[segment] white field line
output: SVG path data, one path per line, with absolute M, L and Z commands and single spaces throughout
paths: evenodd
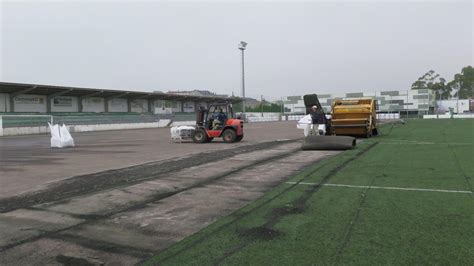
M 379 144 L 383 144 L 398 145 L 445 145 L 462 146 L 470 146 L 474 144 L 470 143 L 437 143 L 419 142 L 387 142 L 381 141 L 383 142 L 379 142 Z
M 394 139 L 387 139 L 382 141 L 387 142 L 394 142 L 401 143 L 399 142 L 408 143 L 419 143 L 434 144 L 434 142 L 419 141 L 413 140 Z
M 420 141 L 406 140 L 393 140 L 387 139 L 389 140 L 383 140 L 378 143 L 387 144 L 398 144 L 396 145 L 402 144 L 429 145 L 473 145 L 473 143 L 450 143 L 444 142 L 446 143 L 439 142 L 441 143 L 431 142 Z
M 392 187 L 369 186 L 350 185 L 344 184 L 339 184 L 325 183 L 327 184 L 322 184 L 323 186 L 340 187 L 354 188 L 373 189 L 395 190 L 410 191 L 421 191 L 432 192 L 451 193 L 455 193 L 470 194 L 474 193 L 472 191 L 452 190 L 431 189 L 417 188 Z M 301 183 L 295 182 L 286 182 L 286 184 L 310 185 L 317 185 L 317 183 L 299 182 Z

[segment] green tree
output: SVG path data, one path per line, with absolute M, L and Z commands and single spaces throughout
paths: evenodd
M 454 79 L 446 85 L 456 92 L 454 95 L 455 97 L 459 97 L 460 99 L 464 99 L 473 98 L 474 84 L 474 68 L 471 66 L 467 66 L 463 68 L 462 67 L 462 71 L 454 76 Z
M 441 98 L 442 99 L 449 99 L 451 96 L 452 87 L 446 85 L 446 80 L 443 78 L 433 70 L 430 70 L 413 83 L 411 87 L 413 89 L 428 89 L 434 91 L 437 99 Z
M 240 102 L 236 103 L 233 104 L 233 109 L 234 113 L 238 113 L 243 112 L 243 104 L 241 100 Z
M 260 102 L 255 108 L 250 108 L 250 107 L 245 110 L 248 112 L 262 112 L 262 109 L 264 113 L 265 112 L 281 112 L 281 106 L 280 104 L 265 102 L 267 101 L 262 101 L 264 102 Z M 263 109 L 262 108 L 263 106 Z

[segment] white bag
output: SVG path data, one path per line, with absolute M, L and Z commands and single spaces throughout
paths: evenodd
M 297 126 L 298 129 L 306 129 L 308 125 L 312 124 L 312 119 L 310 114 L 309 114 L 305 116 L 298 121 Z
M 58 148 L 73 147 L 75 146 L 74 141 L 67 128 L 64 124 L 61 126 L 57 125 L 59 124 L 53 125 L 49 123 L 48 124 L 50 129 L 51 135 L 51 148 Z
M 63 124 L 60 129 L 62 144 L 63 142 L 63 147 L 74 147 L 75 145 L 74 140 L 72 137 L 65 124 Z
M 304 136 L 306 137 L 309 135 L 319 135 L 319 131 L 321 130 L 323 134 L 321 135 L 325 135 L 326 133 L 326 125 L 324 124 L 317 124 L 317 130 L 312 123 L 312 119 L 310 113 L 299 120 L 297 126 L 298 129 L 304 129 Z
M 192 135 L 195 130 L 195 127 L 189 126 L 173 126 L 175 127 L 171 127 L 170 131 L 172 140 L 175 141 L 179 141 L 179 142 L 183 140 L 190 139 Z

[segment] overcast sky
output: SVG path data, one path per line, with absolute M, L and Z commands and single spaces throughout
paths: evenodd
M 278 99 L 282 96 L 315 93 L 370 91 L 409 89 L 412 82 L 431 68 L 449 80 L 466 65 L 473 65 L 473 1 L 443 2 L 374 2 L 216 2 L 102 1 L 53 2 L 49 1 L 1 1 L 0 81 L 85 87 L 153 91 L 208 89 L 217 93 L 241 95 L 241 57 L 237 45 L 241 39 L 249 43 L 245 53 L 246 73 L 246 95 L 257 98 L 262 94 L 268 99 Z

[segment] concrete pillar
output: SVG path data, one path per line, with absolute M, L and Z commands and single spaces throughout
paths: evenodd
M 107 113 L 109 112 L 109 100 L 105 98 L 104 99 L 104 112 Z
M 46 108 L 46 113 L 51 113 L 51 102 L 54 97 L 51 97 L 47 96 L 46 99 L 46 104 L 47 110 Z
M 10 112 L 15 112 L 14 97 L 13 95 L 9 94 L 10 106 Z
M 127 112 L 131 113 L 129 112 L 131 112 L 132 99 L 127 98 Z
M 153 115 L 154 113 L 154 112 L 153 105 L 154 107 L 153 101 L 155 100 L 151 99 L 147 99 L 148 108 L 148 112 L 152 113 Z
M 78 97 L 78 112 L 83 112 L 83 99 L 85 98 L 81 97 Z

